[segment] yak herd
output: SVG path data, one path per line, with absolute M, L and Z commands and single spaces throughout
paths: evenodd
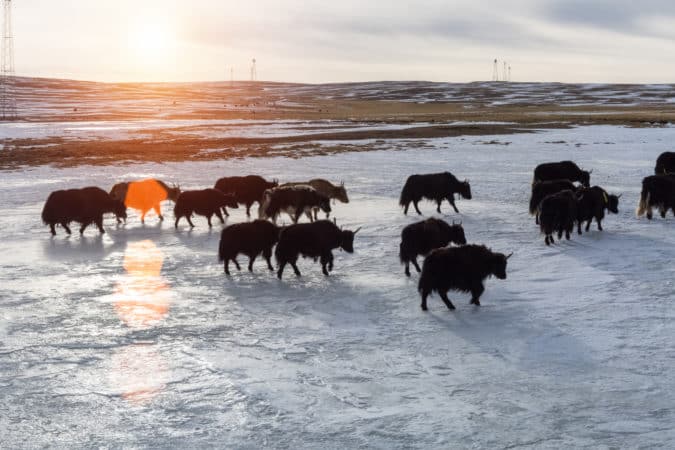
M 280 184 L 277 180 L 269 181 L 257 175 L 220 178 L 211 189 L 181 191 L 180 186 L 169 186 L 155 179 L 118 183 L 108 192 L 96 187 L 55 191 L 49 195 L 42 211 L 42 219 L 56 235 L 55 225 L 60 225 L 70 235 L 70 222 L 80 223 L 80 234 L 92 223 L 103 233 L 103 214 L 113 213 L 119 222 L 127 220 L 126 207 L 140 210 L 142 222 L 152 208 L 163 221 L 160 203 L 167 199 L 174 202 L 174 227 L 183 218 L 194 228 L 193 214 L 205 216 L 210 228 L 213 215 L 224 224 L 228 211 L 245 205 L 247 217 L 253 204 L 259 203 L 258 219 L 230 225 L 222 230 L 217 255 L 228 276 L 230 261 L 240 270 L 236 257 L 241 253 L 249 258 L 248 270 L 252 272 L 255 259 L 262 255 L 270 271 L 274 271 L 271 259 L 273 249 L 277 265 L 277 277 L 281 280 L 285 266 L 290 265 L 297 276 L 301 275 L 296 263 L 300 256 L 320 261 L 324 276 L 333 270 L 333 250 L 341 249 L 349 253 L 354 252 L 354 237 L 360 229 L 344 230 L 328 219 L 331 212 L 331 200 L 349 203 L 344 183 L 336 185 L 322 179 Z M 427 311 L 427 297 L 435 290 L 449 309 L 456 309 L 446 294 L 450 289 L 471 293 L 471 304 L 479 305 L 485 279 L 492 276 L 505 280 L 507 261 L 511 255 L 495 252 L 483 245 L 468 244 L 461 222 L 449 224 L 439 218 L 429 218 L 403 227 L 398 254 L 406 276 L 410 277 L 410 263 L 420 274 L 418 285 L 422 309 Z M 590 186 L 591 171 L 582 170 L 572 161 L 539 164 L 534 171 L 529 209 L 545 238 L 546 246 L 554 243 L 554 235 L 570 239 L 575 227 L 580 235 L 583 223 L 587 232 L 594 218 L 600 231 L 605 212 L 617 214 L 620 195 L 610 194 L 599 186 Z M 456 213 L 455 194 L 467 200 L 472 198 L 470 185 L 467 180 L 461 182 L 449 172 L 412 175 L 406 180 L 398 202 L 407 215 L 410 202 L 421 216 L 418 203 L 422 198 L 436 202 L 438 214 L 443 201 L 447 200 Z M 644 178 L 637 213 L 651 218 L 655 207 L 664 219 L 669 208 L 675 216 L 675 152 L 665 152 L 656 160 L 655 175 Z M 279 226 L 276 221 L 283 212 L 293 221 L 291 225 Z M 303 214 L 309 219 L 309 223 L 298 223 Z M 421 269 L 418 264 L 417 256 L 425 257 Z M 319 221 L 319 211 L 323 211 L 327 218 Z

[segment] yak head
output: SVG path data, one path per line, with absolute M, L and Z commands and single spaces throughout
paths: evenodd
M 172 187 L 167 190 L 167 199 L 171 201 L 176 202 L 177 199 L 181 192 L 180 186 L 176 184 L 172 184 Z
M 341 182 L 340 186 L 336 187 L 334 190 L 334 194 L 336 199 L 343 203 L 349 203 L 349 198 L 348 198 L 346 190 L 344 186 L 344 182 Z
M 463 199 L 471 199 L 472 197 L 470 185 L 468 180 L 464 180 L 466 181 L 459 183 L 459 193 Z
M 605 203 L 605 206 L 611 213 L 618 214 L 619 210 L 618 209 L 618 205 L 620 196 L 603 193 L 603 199 Z
M 461 221 L 457 223 L 453 222 L 452 226 L 449 227 L 448 232 L 448 237 L 447 235 L 449 241 L 459 245 L 464 245 L 467 243 Z
M 590 187 L 590 175 L 592 172 L 592 170 L 590 171 L 581 170 L 580 181 L 584 187 Z
M 493 253 L 492 272 L 498 279 L 506 279 L 507 275 L 506 274 L 507 260 L 514 254 L 505 255 L 501 253 Z
M 274 179 L 270 182 L 267 182 L 266 185 L 266 189 L 271 189 L 279 186 L 279 182 L 278 179 Z
M 234 209 L 238 209 L 238 203 L 235 198 L 236 197 L 232 194 L 222 194 L 221 200 L 219 206 L 224 207 L 228 207 Z
M 124 202 L 120 200 L 113 200 L 113 207 L 112 211 L 118 219 L 123 219 L 126 223 L 127 215 L 126 210 L 126 206 Z
M 354 237 L 362 227 L 358 227 L 355 231 L 345 230 L 340 230 L 340 247 L 344 250 L 349 253 L 353 253 L 354 249 L 353 250 L 353 245 Z

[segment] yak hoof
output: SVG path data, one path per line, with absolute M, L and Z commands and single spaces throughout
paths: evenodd
M 421 309 L 424 311 L 428 311 L 428 309 L 425 305 L 421 305 Z

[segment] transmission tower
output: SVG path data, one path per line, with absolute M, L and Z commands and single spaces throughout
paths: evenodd
M 257 81 L 257 80 L 256 59 L 254 58 L 253 57 L 250 72 L 250 77 L 251 81 Z
M 499 60 L 495 59 L 493 65 L 493 70 L 492 81 L 499 81 L 498 70 L 498 61 Z
M 509 81 L 508 76 L 507 62 L 505 60 L 503 63 L 503 81 Z
M 509 63 L 508 70 L 508 80 L 510 83 L 511 79 L 511 67 Z
M 3 120 L 14 120 L 17 116 L 16 100 L 14 94 L 14 78 L 15 74 L 14 67 L 14 57 L 13 40 L 11 20 L 11 0 L 3 0 L 3 15 L 1 43 L 0 80 L 0 118 Z

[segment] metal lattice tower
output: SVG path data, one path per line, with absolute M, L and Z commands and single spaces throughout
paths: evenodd
M 14 94 L 14 78 L 15 74 L 14 67 L 14 55 L 13 40 L 11 18 L 11 0 L 3 0 L 3 16 L 1 41 L 0 70 L 0 118 L 3 120 L 12 120 L 17 118 L 16 100 Z
M 499 60 L 495 59 L 493 65 L 493 70 L 492 81 L 499 81 L 498 70 L 498 61 Z
M 510 83 L 511 79 L 511 67 L 509 63 L 508 70 L 508 80 Z
M 509 81 L 508 76 L 507 62 L 505 60 L 503 63 L 503 81 Z
M 251 81 L 257 81 L 257 80 L 256 59 L 254 58 L 253 57 L 250 72 L 250 77 Z

